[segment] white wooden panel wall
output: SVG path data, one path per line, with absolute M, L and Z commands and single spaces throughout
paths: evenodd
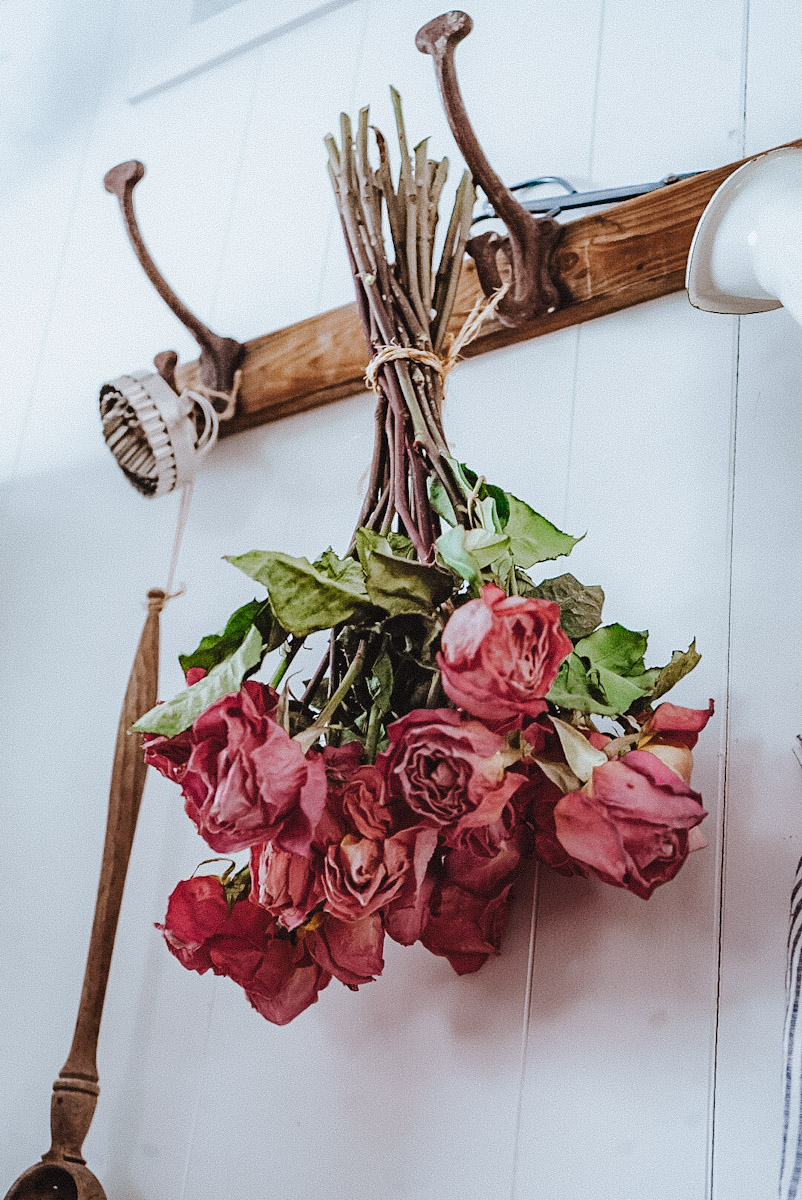
M 606 587 L 609 618 L 652 629 L 655 660 L 697 635 L 705 659 L 676 698 L 694 706 L 714 695 L 719 709 L 698 754 L 711 846 L 647 904 L 597 884 L 543 875 L 521 888 L 502 958 L 462 981 L 423 950 L 388 947 L 386 976 L 355 996 L 333 984 L 314 1008 L 282 1031 L 265 1024 L 228 982 L 184 973 L 152 930 L 173 884 L 206 855 L 168 783 L 149 780 L 122 914 L 100 1045 L 102 1097 L 85 1152 L 116 1200 L 208 1200 L 221 1194 L 350 1200 L 768 1200 L 777 1193 L 784 934 L 790 879 L 800 848 L 800 772 L 790 750 L 800 713 L 799 381 L 802 337 L 783 312 L 736 321 L 696 313 L 680 295 L 463 365 L 453 378 L 447 413 L 458 452 L 586 539 L 573 554 L 576 573 Z M 101 442 L 95 407 L 97 384 L 171 346 L 191 355 L 192 344 L 139 274 L 100 178 L 111 164 L 136 155 L 149 166 L 138 196 L 145 235 L 171 283 L 218 330 L 245 338 L 350 298 L 350 283 L 328 192 L 320 140 L 340 112 L 370 101 L 377 122 L 388 126 L 387 82 L 403 91 L 411 134 L 456 158 L 436 96 L 430 61 L 414 51 L 414 30 L 436 11 L 429 0 L 359 0 L 133 106 L 125 85 L 133 59 L 163 51 L 187 26 L 190 2 L 7 0 L 0 4 L 0 162 L 0 335 L 2 342 L 3 617 L 0 638 L 6 852 L 0 906 L 4 958 L 0 1071 L 0 1189 L 46 1148 L 50 1084 L 66 1053 L 78 996 L 100 858 L 110 757 L 120 698 L 141 621 L 144 590 L 165 580 L 176 498 L 146 504 L 126 486 Z M 678 0 L 663 8 L 637 0 L 569 0 L 558 7 L 521 0 L 471 0 L 477 31 L 460 49 L 461 77 L 475 124 L 493 162 L 509 181 L 552 170 L 584 184 L 620 183 L 711 166 L 800 134 L 802 18 L 790 0 Z M 188 590 L 163 616 L 163 693 L 181 682 L 174 656 L 250 596 L 219 556 L 261 545 L 307 553 L 348 538 L 371 436 L 370 400 L 360 397 L 222 443 L 199 480 L 178 572 Z M 503 443 L 501 411 L 514 433 Z

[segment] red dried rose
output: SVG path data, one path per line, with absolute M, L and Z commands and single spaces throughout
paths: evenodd
M 626 888 L 646 900 L 657 886 L 668 881 L 677 874 L 689 852 L 689 833 L 706 815 L 701 799 L 677 773 L 665 765 L 655 754 L 636 750 L 593 769 L 591 778 L 582 789 L 562 796 L 554 810 L 556 836 L 568 855 L 607 882 Z
M 250 870 L 252 883 L 251 899 L 273 916 L 288 930 L 292 930 L 302 924 L 324 896 L 322 877 L 312 858 L 290 852 L 269 844 L 260 844 L 251 848 Z
M 560 609 L 556 603 L 537 598 L 509 597 L 494 583 L 482 587 L 481 597 L 459 607 L 449 620 L 443 633 L 438 658 L 444 689 L 454 704 L 475 716 L 494 721 L 522 714 L 536 716 L 543 711 L 542 701 L 551 688 L 562 662 L 572 650 L 572 644 L 560 626 Z
M 279 938 L 276 924 L 263 908 L 241 900 L 229 908 L 221 880 L 210 875 L 179 882 L 170 897 L 164 925 L 158 925 L 171 951 L 184 966 L 201 974 L 210 969 L 216 974 L 227 976 L 243 987 L 251 1004 L 266 1018 L 276 1024 L 286 1024 L 317 999 L 317 995 L 330 981 L 331 975 L 310 957 L 302 943 L 295 944 L 286 936 Z
M 389 795 L 406 805 L 410 821 L 430 827 L 463 829 L 489 824 L 499 818 L 510 798 L 522 782 L 522 777 L 505 771 L 503 754 L 506 744 L 502 737 L 477 721 L 464 718 L 452 709 L 415 710 L 391 724 L 388 729 L 390 748 L 380 757 L 386 776 Z
M 191 731 L 192 747 L 182 779 L 185 809 L 210 847 L 219 853 L 230 853 L 269 841 L 301 855 L 307 852 L 326 800 L 325 769 L 320 756 L 306 758 L 299 746 L 273 718 L 278 696 L 272 689 L 254 681 L 246 681 L 239 693 L 220 698 L 196 719 Z
M 376 913 L 354 921 L 344 921 L 330 914 L 322 914 L 320 921 L 305 937 L 305 946 L 310 954 L 324 970 L 352 989 L 373 981 L 382 972 L 384 965 L 382 954 L 384 931 L 381 915 Z
M 433 954 L 446 957 L 457 974 L 473 973 L 481 968 L 490 956 L 499 954 L 507 917 L 511 884 L 507 884 L 498 894 L 489 898 L 477 895 L 455 884 L 444 884 L 440 889 L 421 936 L 422 943 Z
M 171 738 L 147 733 L 143 734 L 143 752 L 146 763 L 154 768 L 171 781 L 180 785 L 183 780 L 192 747 L 191 730 L 186 730 Z
M 448 958 L 457 974 L 471 973 L 479 969 L 491 954 L 498 954 L 506 922 L 511 889 L 519 868 L 527 839 L 524 829 L 512 827 L 507 838 L 500 836 L 491 850 L 491 843 L 481 846 L 479 854 L 471 848 L 449 849 L 443 858 L 441 879 L 434 892 L 421 936 L 422 942 L 431 952 Z

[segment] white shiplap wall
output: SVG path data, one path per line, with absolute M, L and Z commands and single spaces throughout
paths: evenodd
M 606 587 L 609 618 L 652 629 L 655 660 L 697 636 L 705 658 L 676 698 L 694 706 L 714 695 L 719 709 L 697 756 L 711 846 L 647 904 L 596 883 L 548 876 L 521 888 L 502 958 L 462 981 L 424 950 L 389 947 L 386 976 L 355 996 L 333 984 L 316 1007 L 282 1031 L 265 1024 L 228 982 L 183 973 L 151 930 L 173 885 L 205 854 L 170 785 L 149 779 L 120 925 L 100 1050 L 102 1096 L 85 1153 L 117 1200 L 210 1200 L 220 1194 L 344 1200 L 768 1200 L 777 1193 L 785 914 L 800 838 L 800 773 L 789 748 L 800 714 L 799 380 L 802 337 L 783 312 L 736 321 L 697 313 L 679 295 L 468 363 L 453 376 L 447 418 L 458 452 L 585 539 L 573 554 L 577 575 Z M 245 339 L 349 299 L 351 288 L 325 176 L 321 139 L 340 113 L 370 101 L 377 124 L 389 125 L 388 82 L 402 89 L 411 133 L 456 158 L 427 59 L 414 50 L 414 31 L 437 11 L 428 0 L 354 0 L 131 105 L 132 82 L 185 40 L 193 5 L 145 0 L 4 0 L 0 5 L 0 336 L 3 345 L 0 684 L 5 765 L 0 1088 L 0 1189 L 46 1148 L 50 1085 L 66 1054 L 81 980 L 100 857 L 113 733 L 148 586 L 163 582 L 177 510 L 174 496 L 149 505 L 127 488 L 101 442 L 96 413 L 97 385 L 171 345 L 192 357 L 193 345 L 138 272 L 101 176 L 112 163 L 139 156 L 149 168 L 137 197 L 146 240 L 176 290 L 218 330 Z M 662 7 L 639 0 L 568 0 L 558 7 L 522 0 L 475 0 L 476 31 L 460 49 L 459 69 L 476 128 L 496 168 L 510 181 L 551 170 L 586 184 L 622 183 L 715 165 L 799 135 L 802 17 L 790 0 L 676 0 Z M 307 553 L 348 538 L 372 432 L 368 397 L 360 397 L 221 443 L 198 482 L 178 573 L 188 590 L 163 616 L 163 693 L 181 681 L 174 656 L 249 596 L 219 556 L 261 545 Z

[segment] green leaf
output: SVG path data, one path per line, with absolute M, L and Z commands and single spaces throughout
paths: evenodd
M 588 678 L 606 698 L 608 704 L 616 714 L 624 714 L 637 701 L 643 699 L 644 695 L 648 694 L 650 687 L 643 688 L 634 680 L 602 667 L 595 667 L 588 671 Z
M 329 549 L 314 565 L 305 558 L 296 558 L 277 552 L 254 551 L 227 559 L 236 567 L 266 587 L 276 617 L 283 627 L 297 636 L 305 636 L 314 631 L 330 628 L 353 617 L 370 603 L 360 563 L 352 559 L 340 559 Z
M 203 637 L 196 649 L 189 654 L 178 654 L 179 662 L 185 674 L 190 668 L 201 668 L 208 672 L 231 655 L 242 642 L 251 626 L 256 625 L 268 650 L 276 649 L 286 638 L 286 632 L 274 621 L 269 602 L 254 600 L 236 610 L 229 619 L 224 629 L 220 632 Z
M 480 501 L 490 498 L 494 501 L 500 529 L 504 528 L 509 518 L 509 506 L 508 495 L 500 487 L 490 484 L 483 480 L 479 488 L 476 488 L 479 478 L 478 474 L 466 465 L 451 457 L 447 457 L 447 461 L 457 484 L 465 497 L 466 501 L 475 494 Z M 451 520 L 445 513 L 441 513 L 447 520 Z M 451 519 L 452 525 L 456 521 Z
M 330 579 L 347 585 L 357 592 L 364 587 L 362 576 L 358 562 L 351 557 L 339 558 L 330 546 L 312 565 L 323 575 Z
M 361 528 L 356 535 L 356 546 L 365 579 L 367 592 L 372 603 L 392 615 L 411 613 L 430 613 L 447 599 L 454 589 L 453 576 L 434 565 L 394 556 L 389 539 Z
M 429 498 L 433 508 L 448 524 L 453 526 L 457 524 L 457 518 L 453 506 L 446 490 L 440 481 L 435 478 L 429 477 Z
M 510 548 L 517 565 L 525 569 L 539 562 L 555 559 L 560 556 L 568 555 L 581 538 L 574 538 L 558 530 L 553 524 L 536 512 L 529 505 L 506 492 L 509 509 L 509 517 L 504 528 L 510 539 Z
M 601 667 L 625 676 L 641 675 L 645 672 L 644 659 L 648 638 L 648 632 L 636 632 L 628 630 L 619 624 L 615 623 L 596 630 L 594 633 L 576 643 L 575 652 L 595 667 Z
M 172 737 L 190 727 L 198 716 L 217 700 L 224 696 L 238 692 L 246 674 L 260 663 L 263 653 L 262 637 L 255 626 L 251 627 L 241 645 L 233 655 L 215 667 L 203 678 L 166 703 L 157 705 L 132 725 L 134 730 Z
M 617 623 L 599 629 L 576 643 L 574 651 L 562 665 L 549 697 L 557 705 L 582 711 L 614 716 L 625 714 L 631 707 L 651 694 L 658 674 L 654 669 L 646 671 L 644 661 L 648 635 L 644 632 L 629 631 Z
M 221 879 L 224 894 L 230 914 L 236 902 L 248 896 L 251 888 L 251 880 L 249 866 L 247 865 L 234 875 L 227 873 Z
M 520 594 L 535 596 L 557 603 L 561 612 L 561 625 L 565 632 L 573 642 L 586 637 L 600 625 L 604 596 L 602 588 L 598 586 L 584 586 L 570 572 L 546 581 L 537 586 L 520 587 L 520 571 L 516 575 Z
M 688 673 L 695 668 L 701 659 L 701 655 L 696 651 L 695 639 L 686 651 L 674 651 L 670 662 L 657 672 L 650 699 L 654 700 L 662 696 L 667 692 Z
M 555 784 L 565 794 L 581 789 L 582 781 L 573 772 L 568 764 L 561 761 L 551 761 L 538 758 L 534 758 L 536 763 L 551 782 Z
M 547 699 L 558 707 L 589 713 L 614 716 L 617 711 L 607 703 L 606 699 L 595 690 L 585 665 L 577 654 L 573 653 L 562 663 L 554 683 L 548 694 Z
M 380 715 L 384 715 L 390 708 L 394 679 L 392 664 L 389 656 L 384 650 L 374 662 L 371 673 L 367 680 L 368 689 L 372 700 Z
M 392 553 L 395 557 L 407 559 L 415 559 L 416 555 L 414 544 L 410 538 L 404 535 L 394 532 L 390 532 L 385 536 Z
M 485 530 L 499 533 L 503 532 L 503 525 L 498 513 L 496 500 L 493 496 L 487 495 L 474 505 L 474 513 L 478 515 L 480 527 Z
M 480 585 L 482 571 L 504 555 L 509 550 L 509 540 L 505 534 L 500 534 L 480 529 L 466 530 L 459 525 L 440 535 L 436 542 L 436 547 L 441 560 L 456 573 L 472 585 Z

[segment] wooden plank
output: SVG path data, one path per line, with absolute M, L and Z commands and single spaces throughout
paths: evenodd
M 523 341 L 683 289 L 687 254 L 700 215 L 715 190 L 741 163 L 735 162 L 567 224 L 557 255 L 559 272 L 566 299 L 562 308 L 513 330 L 493 321 L 487 322 L 484 332 L 466 350 L 466 358 Z M 243 370 L 238 414 L 220 432 L 226 436 L 337 400 L 361 390 L 367 355 L 355 305 L 351 303 L 249 341 Z M 451 328 L 458 329 L 481 294 L 473 262 L 468 261 L 462 276 Z M 197 386 L 199 379 L 197 360 L 178 369 L 180 386 Z

